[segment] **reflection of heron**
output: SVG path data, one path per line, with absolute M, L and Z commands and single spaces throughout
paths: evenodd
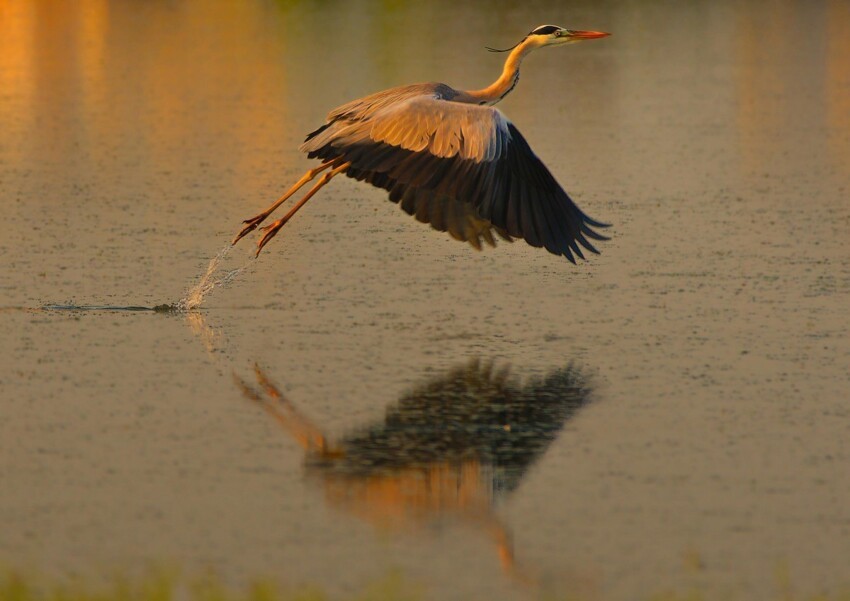
M 482 90 L 460 91 L 440 83 L 413 84 L 382 91 L 348 103 L 331 111 L 325 124 L 308 135 L 300 149 L 323 163 L 308 172 L 271 207 L 249 220 L 234 240 L 234 244 L 266 219 L 283 202 L 323 170 L 323 176 L 287 214 L 264 229 L 265 233 L 258 243 L 257 254 L 279 230 L 332 177 L 341 173 L 389 191 L 389 198 L 420 221 L 480 249 L 482 240 L 494 247 L 494 232 L 507 241 L 518 238 L 575 262 L 573 255 L 584 258 L 581 247 L 597 253 L 588 239 L 607 240 L 591 228 L 606 226 L 586 216 L 571 200 L 510 121 L 493 106 L 517 86 L 521 60 L 534 49 L 607 36 L 604 32 L 570 30 L 547 24 L 534 29 L 510 50 L 500 78 Z
M 329 502 L 384 528 L 401 529 L 419 528 L 438 516 L 454 516 L 482 528 L 494 538 L 505 568 L 514 568 L 510 537 L 492 509 L 496 498 L 515 489 L 529 466 L 544 452 L 570 416 L 590 399 L 590 389 L 581 373 L 571 365 L 524 384 L 508 376 L 508 369 L 494 370 L 492 365 L 475 361 L 419 386 L 388 408 L 384 421 L 332 442 L 288 401 L 258 368 L 256 374 L 265 396 L 237 377 L 237 382 L 247 397 L 260 403 L 305 449 L 308 473 L 321 482 Z

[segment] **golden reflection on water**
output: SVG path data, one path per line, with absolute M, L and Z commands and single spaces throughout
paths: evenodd
M 839 0 L 816 5 L 815 9 L 802 3 L 784 2 L 771 2 L 767 12 L 762 4 L 747 4 L 738 12 L 739 20 L 735 58 L 739 64 L 737 71 L 738 128 L 744 170 L 765 170 L 775 161 L 774 153 L 787 149 L 780 144 L 791 134 L 793 139 L 801 139 L 806 132 L 793 135 L 804 124 L 822 131 L 823 135 L 811 137 L 817 144 L 829 148 L 835 167 L 845 169 L 850 157 L 850 45 L 848 41 L 848 24 L 850 20 L 850 4 Z M 798 149 L 802 157 L 824 154 L 812 148 Z M 817 56 L 818 60 L 800 60 L 801 56 Z
M 0 130 L 7 132 L 13 131 L 13 125 L 15 121 L 21 122 L 21 128 L 31 126 L 34 90 L 35 86 L 33 75 L 35 71 L 33 51 L 35 35 L 33 27 L 35 4 L 26 2 L 15 3 L 9 2 L 0 2 L 0 88 L 3 94 L 15 93 L 20 99 L 18 111 L 0 111 Z M 8 150 L 5 144 L 0 143 L 0 150 Z
M 850 158 L 850 35 L 848 31 L 850 20 L 850 4 L 844 0 L 831 0 L 828 4 L 827 55 L 826 78 L 826 108 L 827 120 L 830 130 L 829 138 L 831 154 L 837 157 L 845 169 Z
M 164 149 L 180 148 L 190 139 L 197 147 L 216 134 L 217 123 L 236 121 L 237 126 L 228 128 L 230 149 L 251 148 L 274 143 L 269 132 L 278 130 L 288 117 L 286 70 L 281 68 L 280 59 L 286 52 L 287 36 L 257 36 L 268 20 L 268 7 L 252 2 L 219 2 L 195 4 L 138 4 L 134 12 L 106 0 L 87 0 L 83 2 L 12 2 L 0 0 L 0 88 L 5 96 L 6 109 L 0 112 L 0 130 L 16 136 L 4 149 L 13 164 L 70 163 L 78 159 L 99 167 L 121 156 L 136 157 L 162 170 L 175 166 L 156 162 Z M 253 159 L 235 151 L 228 159 L 234 166 Z M 273 103 L 274 111 L 255 109 Z
M 185 314 L 187 323 L 190 329 L 195 336 L 202 344 L 207 353 L 211 357 L 215 357 L 215 353 L 221 348 L 223 342 L 223 338 L 220 330 L 210 326 L 202 314 L 197 311 L 190 311 Z
M 334 442 L 295 407 L 257 366 L 255 374 L 259 390 L 234 373 L 235 381 L 245 397 L 258 404 L 304 449 L 307 475 L 322 487 L 328 504 L 370 523 L 380 530 L 419 532 L 435 520 L 456 519 L 484 533 L 492 541 L 505 571 L 521 580 L 532 581 L 515 563 L 510 533 L 494 510 L 498 500 L 518 487 L 529 467 L 543 455 L 566 421 L 580 408 L 589 402 L 592 393 L 585 377 L 572 364 L 551 372 L 542 378 L 521 383 L 505 368 L 496 370 L 493 364 L 474 360 L 420 384 L 388 407 L 383 421 L 357 430 Z
M 243 2 L 141 3 L 132 9 L 106 0 L 63 2 L 0 0 L 0 88 L 5 95 L 0 125 L 6 139 L 0 150 L 12 164 L 90 162 L 93 170 L 112 173 L 128 166 L 126 157 L 136 157 L 139 166 L 167 171 L 175 166 L 161 162 L 182 146 L 198 148 L 217 136 L 219 124 L 227 122 L 228 163 L 236 174 L 250 172 L 256 155 L 239 149 L 274 149 L 285 143 L 273 137 L 283 131 L 293 131 L 292 148 L 316 123 L 291 124 L 294 105 L 311 105 L 315 99 L 328 97 L 327 106 L 372 91 L 370 81 L 408 83 L 411 71 L 426 77 L 442 69 L 449 84 L 472 87 L 490 80 L 491 57 L 482 54 L 474 72 L 461 75 L 465 81 L 448 81 L 457 76 L 435 27 L 424 27 L 412 38 L 407 34 L 418 23 L 440 19 L 439 9 L 391 2 L 363 12 L 341 4 L 331 18 L 363 21 L 354 38 L 345 42 L 350 64 L 329 82 L 321 65 L 335 56 L 320 39 L 307 33 L 319 20 L 313 6 Z M 839 168 L 850 158 L 850 5 L 842 0 L 830 0 L 815 7 L 793 2 L 744 3 L 736 9 L 733 27 L 724 18 L 689 24 L 709 44 L 728 39 L 722 47 L 733 67 L 734 105 L 715 109 L 732 112 L 733 130 L 737 130 L 743 172 L 762 169 L 771 163 L 769 150 L 805 112 L 825 134 L 808 142 L 825 146 Z M 572 65 L 576 81 L 594 81 L 593 89 L 615 90 L 625 99 L 639 94 L 646 81 L 629 77 L 633 61 L 652 59 L 651 48 L 636 47 L 618 72 L 610 60 L 597 64 L 591 56 Z M 640 12 L 625 6 L 615 12 L 625 42 L 647 27 Z M 449 33 L 461 52 L 474 52 L 461 26 L 449 22 Z M 597 111 L 613 98 L 610 92 L 600 98 L 588 90 L 572 99 L 592 98 Z M 618 118 L 628 122 L 631 117 L 604 111 L 605 129 L 616 130 Z M 500 39 L 516 26 L 499 22 L 486 35 Z M 535 98 L 521 94 L 511 99 L 512 105 L 526 111 Z M 153 196 L 145 202 L 173 202 L 173 198 Z M 815 62 L 795 59 L 802 54 L 819 56 Z

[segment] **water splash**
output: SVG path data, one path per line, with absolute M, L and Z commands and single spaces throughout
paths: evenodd
M 232 248 L 229 243 L 211 259 L 204 273 L 196 284 L 188 290 L 182 299 L 175 303 L 152 306 L 126 305 L 78 305 L 72 302 L 68 302 L 61 304 L 52 303 L 46 304 L 36 309 L 20 308 L 24 310 L 45 311 L 95 311 L 176 313 L 188 313 L 200 307 L 204 300 L 215 288 L 229 284 L 243 271 L 249 266 L 250 262 L 246 263 L 240 267 L 221 273 L 217 273 L 222 262 L 228 254 Z
M 204 300 L 215 288 L 229 284 L 243 271 L 251 264 L 247 263 L 235 269 L 227 271 L 222 274 L 217 273 L 220 265 L 233 247 L 228 243 L 224 248 L 217 253 L 210 261 L 205 272 L 194 286 L 175 305 L 176 310 L 184 312 L 196 309 L 202 304 Z

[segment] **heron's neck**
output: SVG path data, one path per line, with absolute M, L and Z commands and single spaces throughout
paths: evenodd
M 519 79 L 519 71 L 522 60 L 535 46 L 531 40 L 526 39 L 514 48 L 507 57 L 501 76 L 493 83 L 484 89 L 466 92 L 466 101 L 471 103 L 492 105 L 498 102 L 514 89 Z

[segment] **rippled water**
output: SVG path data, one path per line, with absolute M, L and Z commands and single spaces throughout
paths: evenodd
M 211 567 L 236 584 L 264 576 L 288 584 L 311 584 L 343 599 L 396 569 L 433 599 L 640 599 L 665 590 L 702 592 L 707 599 L 780 598 L 788 581 L 798 596 L 847 591 L 850 550 L 850 245 L 850 11 L 846 2 L 582 2 L 563 4 L 224 2 L 128 3 L 88 0 L 80 2 L 0 2 L 0 202 L 4 211 L 0 280 L 0 565 L 31 567 L 53 574 L 131 572 L 150 562 L 177 564 L 194 573 Z M 253 260 L 254 233 L 231 249 L 233 234 L 311 166 L 296 147 L 334 105 L 391 85 L 436 80 L 471 89 L 493 81 L 504 58 L 482 48 L 508 46 L 537 24 L 612 31 L 612 37 L 529 56 L 517 89 L 499 105 L 584 211 L 614 225 L 600 255 L 577 267 L 518 242 L 479 253 L 406 217 L 381 191 L 337 177 Z M 185 311 L 113 310 L 178 305 Z

